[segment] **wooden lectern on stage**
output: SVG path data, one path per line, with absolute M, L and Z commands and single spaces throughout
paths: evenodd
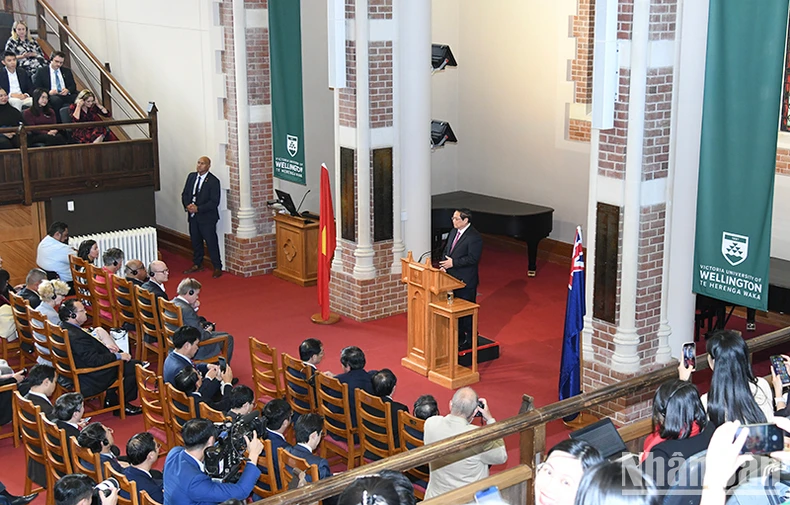
M 317 284 L 317 264 L 318 232 L 319 224 L 317 220 L 311 220 L 286 214 L 277 214 L 274 218 L 276 225 L 276 232 L 277 264 L 273 274 L 277 277 L 292 282 L 301 286 L 313 286 Z
M 406 258 L 402 260 L 402 281 L 408 285 L 407 311 L 408 317 L 408 333 L 407 356 L 402 359 L 402 365 L 447 388 L 453 389 L 479 382 L 479 374 L 477 370 L 477 338 L 472 339 L 472 360 L 471 369 L 458 365 L 458 320 L 465 316 L 473 316 L 472 335 L 477 334 L 479 304 L 456 298 L 449 305 L 447 293 L 464 286 L 465 284 L 446 273 L 432 267 L 429 258 L 424 264 L 414 261 L 411 251 Z

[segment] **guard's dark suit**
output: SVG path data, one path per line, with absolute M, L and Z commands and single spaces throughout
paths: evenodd
M 216 229 L 216 225 L 219 219 L 218 207 L 220 200 L 220 180 L 210 172 L 207 173 L 196 194 L 193 193 L 195 189 L 195 182 L 199 172 L 194 171 L 189 174 L 182 192 L 182 204 L 185 209 L 193 200 L 199 211 L 194 216 L 188 215 L 188 219 L 193 251 L 193 264 L 201 266 L 204 258 L 203 241 L 205 240 L 214 269 L 221 270 L 222 266 Z

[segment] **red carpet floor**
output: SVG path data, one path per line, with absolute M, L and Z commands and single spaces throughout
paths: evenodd
M 368 369 L 390 368 L 399 378 L 394 398 L 410 406 L 422 394 L 434 394 L 443 414 L 447 413 L 451 392 L 400 366 L 405 350 L 406 315 L 401 315 L 367 323 L 359 323 L 343 318 L 337 325 L 321 326 L 310 323 L 310 315 L 318 310 L 315 288 L 302 288 L 269 275 L 245 279 L 225 273 L 219 280 L 211 278 L 209 270 L 194 275 L 203 283 L 200 314 L 217 324 L 218 329 L 235 335 L 236 349 L 232 364 L 234 373 L 242 383 L 250 384 L 250 365 L 247 338 L 253 336 L 297 357 L 299 342 L 308 337 L 320 338 L 327 354 L 319 368 L 337 373 L 341 371 L 339 357 L 341 349 L 348 345 L 357 345 L 366 352 Z M 481 306 L 479 325 L 480 333 L 501 343 L 501 358 L 480 365 L 481 381 L 474 386 L 479 395 L 487 399 L 496 418 L 501 420 L 517 414 L 524 392 L 534 396 L 538 407 L 557 401 L 557 384 L 567 285 L 568 267 L 544 262 L 539 263 L 537 277 L 526 278 L 527 262 L 525 255 L 486 245 L 480 267 L 479 302 Z M 22 447 L 13 448 L 10 438 L 0 441 L 0 451 L 9 467 L 0 477 L 13 494 L 21 494 L 24 482 L 24 456 Z M 129 437 L 143 428 L 140 416 L 123 421 L 107 414 L 93 418 L 113 427 L 117 444 L 123 449 Z M 189 261 L 165 251 L 163 256 L 172 273 L 166 289 L 172 297 L 178 282 L 185 276 L 179 273 L 190 265 Z M 561 422 L 553 422 L 547 428 L 549 447 L 568 435 Z M 518 463 L 518 439 L 514 436 L 506 440 L 509 456 L 508 467 Z M 758 324 L 756 335 L 774 329 Z M 743 320 L 733 317 L 730 326 L 744 325 Z M 704 376 L 699 376 L 694 381 L 704 383 Z M 33 503 L 44 504 L 41 496 Z

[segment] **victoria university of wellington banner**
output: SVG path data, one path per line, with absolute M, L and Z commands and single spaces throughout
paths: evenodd
M 304 135 L 300 14 L 300 2 L 292 0 L 268 0 L 269 23 L 272 123 L 274 166 L 274 176 L 281 179 L 306 185 L 305 163 L 303 139 Z
M 741 0 L 733 1 L 711 0 L 706 63 L 696 225 L 694 292 L 739 305 L 763 310 L 767 308 L 768 284 L 774 178 L 785 42 L 787 38 L 788 0 Z

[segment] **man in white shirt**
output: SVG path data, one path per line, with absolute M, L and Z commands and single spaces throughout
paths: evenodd
M 29 93 L 32 93 L 32 81 L 25 71 L 17 68 L 17 59 L 14 53 L 6 51 L 3 57 L 3 63 L 5 70 L 0 81 L 0 87 L 6 90 L 9 96 L 9 103 L 16 108 L 21 111 L 23 107 L 30 107 L 32 104 L 32 98 Z
M 68 224 L 56 220 L 49 228 L 48 234 L 38 245 L 36 261 L 39 267 L 47 271 L 53 271 L 57 273 L 60 279 L 72 285 L 72 278 L 69 262 L 69 255 L 75 254 L 74 249 L 68 245 L 69 235 Z
M 489 473 L 489 465 L 503 464 L 508 460 L 504 440 L 500 439 L 430 462 L 430 477 L 425 496 L 426 500 L 488 477 Z M 485 399 L 479 398 L 473 388 L 465 387 L 456 391 L 450 403 L 450 414 L 446 416 L 434 416 L 427 419 L 424 426 L 424 441 L 426 445 L 478 428 L 470 423 L 479 411 L 487 425 L 496 422 L 491 414 Z

